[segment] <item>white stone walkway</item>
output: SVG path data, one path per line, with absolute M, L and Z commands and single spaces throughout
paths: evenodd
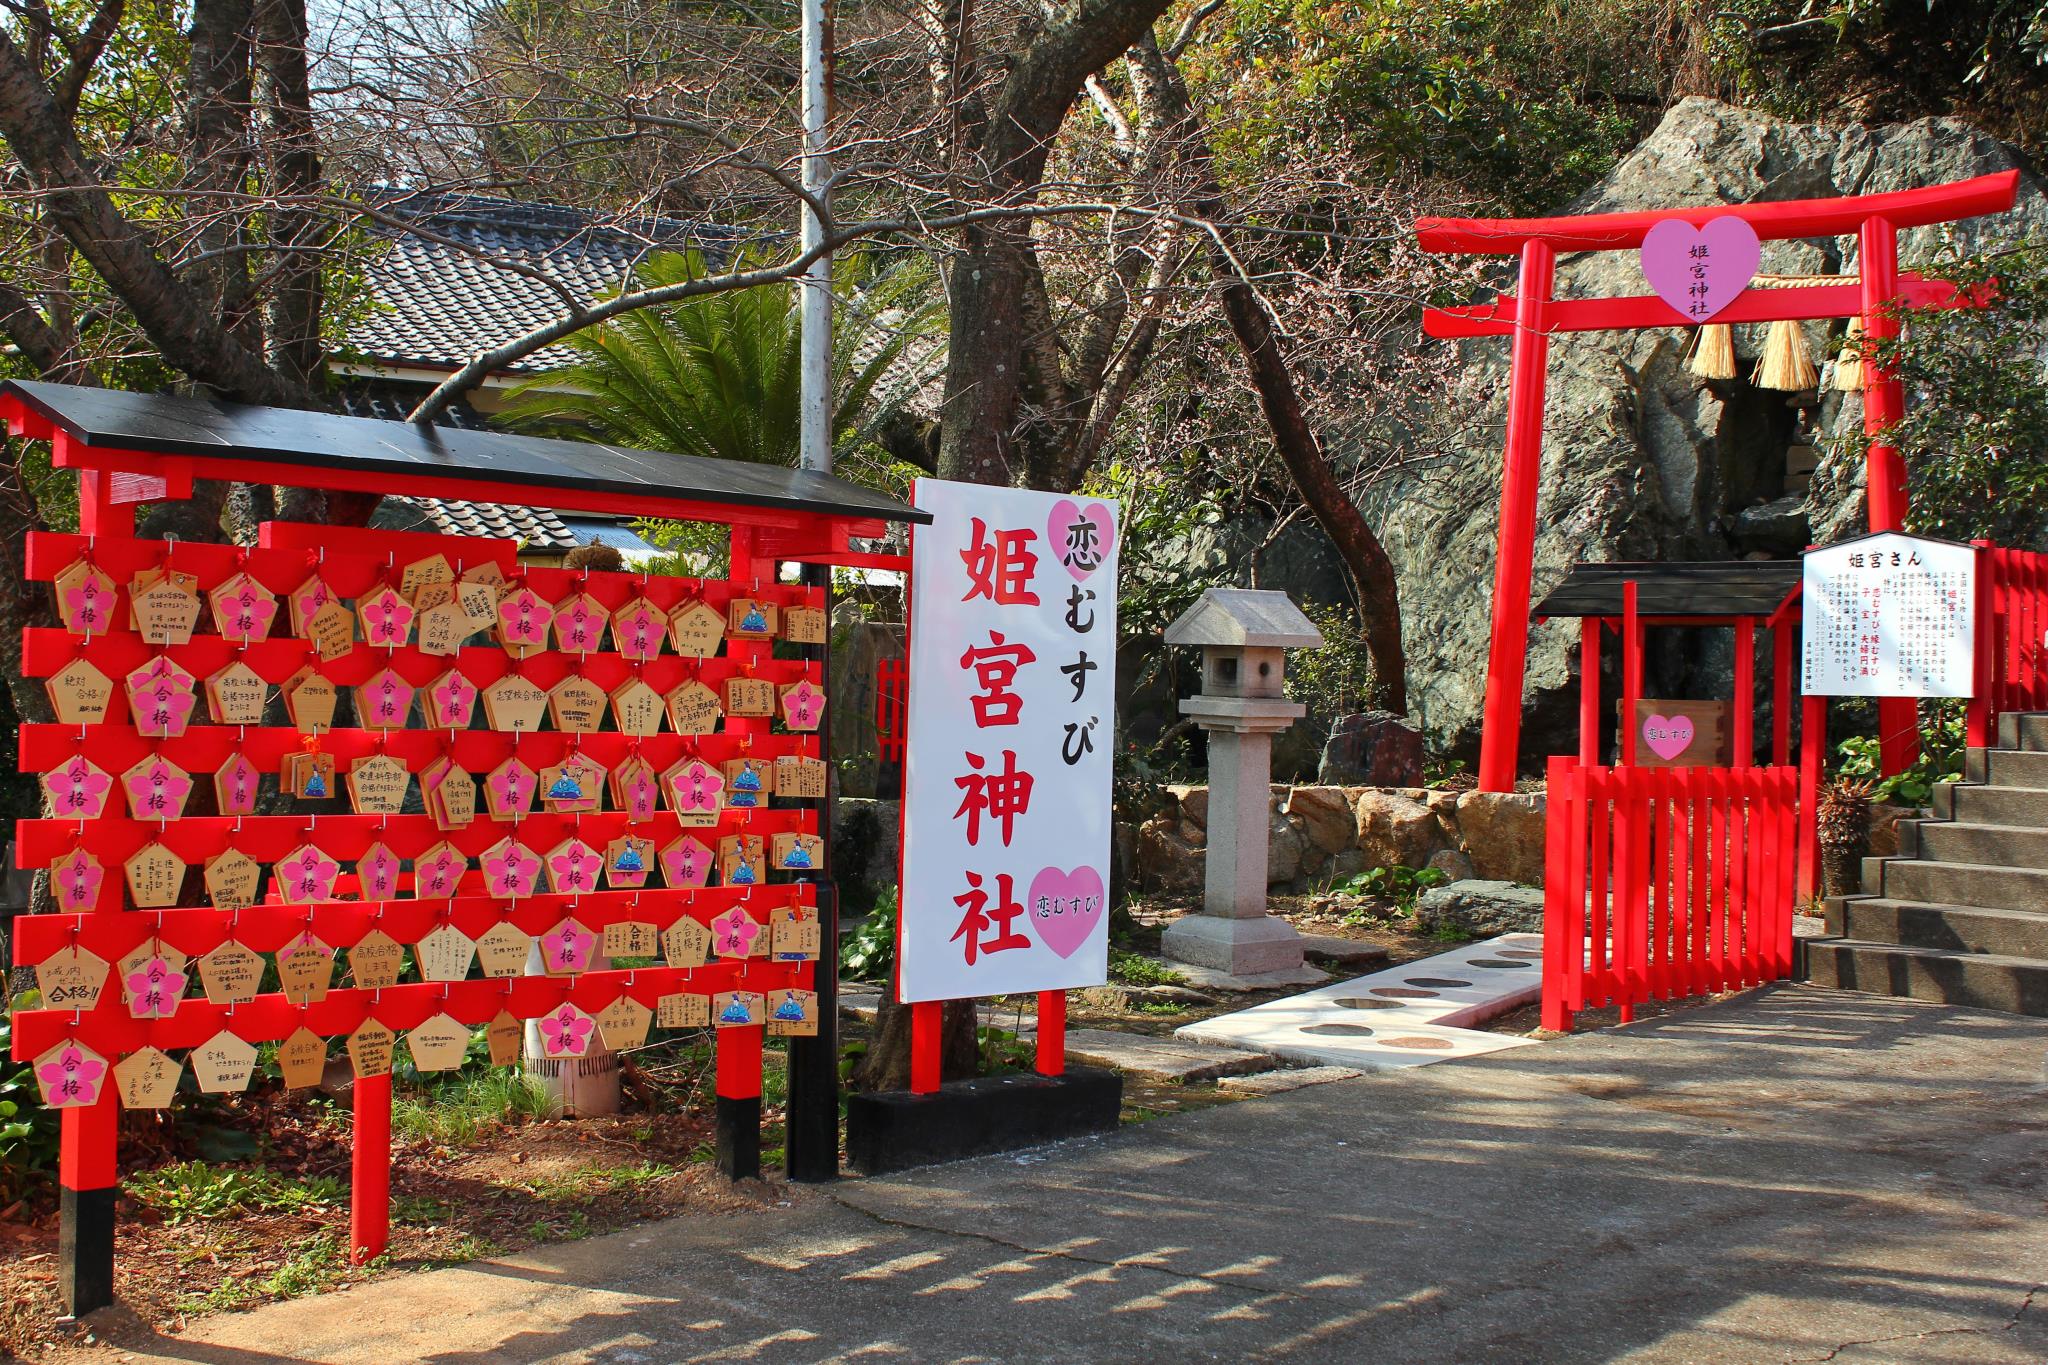
M 1411 963 L 1180 1027 L 1175 1036 L 1193 1041 L 1268 1053 L 1289 1062 L 1371 1069 L 1406 1068 L 1528 1045 L 1534 1040 L 1470 1028 L 1540 997 L 1542 936 L 1533 933 L 1503 935 Z

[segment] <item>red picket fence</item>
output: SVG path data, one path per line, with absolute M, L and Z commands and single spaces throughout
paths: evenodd
M 1732 768 L 1591 767 L 1572 757 L 1554 756 L 1548 773 L 1546 903 L 1542 1022 L 1547 1029 L 1567 1030 L 1576 1012 L 1616 1002 L 1627 1020 L 1636 1003 L 1754 985 L 1787 977 L 1792 968 L 1798 769 L 1788 766 Z
M 907 737 L 907 705 L 908 679 L 907 658 L 900 656 L 881 659 L 877 665 L 875 711 L 879 756 L 884 761 L 900 763 L 904 760 Z
M 1978 688 L 1970 710 L 1970 743 L 1991 744 L 1998 714 L 2034 710 L 2048 710 L 2048 555 L 1982 544 L 1978 580 Z

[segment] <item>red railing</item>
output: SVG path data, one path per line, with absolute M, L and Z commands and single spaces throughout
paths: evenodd
M 1617 1003 L 1626 1021 L 1637 1003 L 1750 986 L 1791 974 L 1798 772 L 1794 767 L 1684 768 L 1598 767 L 1557 755 L 1549 763 L 1542 1023 L 1566 1031 L 1577 1011 Z
M 901 764 L 904 758 L 907 733 L 907 699 L 908 683 L 907 660 L 902 656 L 880 659 L 877 664 L 875 706 L 875 719 L 880 759 Z
M 1999 714 L 2048 709 L 2048 555 L 1979 543 L 1981 556 L 1978 577 L 1978 682 L 1969 713 L 1968 737 L 1971 745 L 1993 744 Z

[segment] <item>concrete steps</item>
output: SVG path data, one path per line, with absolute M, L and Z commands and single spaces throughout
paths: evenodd
M 2048 1018 L 2048 713 L 2001 717 L 1999 747 L 1968 752 L 1963 782 L 1937 787 L 1932 803 L 1934 819 L 1901 822 L 1899 857 L 1865 860 L 1864 894 L 1837 898 L 1826 905 L 1827 937 L 1801 940 L 1797 946 L 1799 973 L 1814 984 Z

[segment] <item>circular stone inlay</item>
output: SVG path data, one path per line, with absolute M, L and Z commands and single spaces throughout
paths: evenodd
M 1402 999 L 1420 999 L 1437 998 L 1438 992 L 1428 990 L 1399 987 L 1370 987 L 1370 993 L 1374 995 Z
M 1453 1045 L 1449 1040 L 1422 1036 L 1404 1036 L 1380 1039 L 1382 1043 L 1388 1046 L 1419 1050 L 1450 1050 Z
M 1399 1002 L 1394 1000 L 1353 997 L 1334 999 L 1335 1004 L 1343 1008 L 1358 1010 L 1389 1009 L 1401 1008 Z
M 1531 965 L 1528 961 L 1506 960 L 1489 958 L 1472 960 L 1467 965 L 1475 967 L 1495 969 L 1526 969 Z
M 1435 977 L 1413 977 L 1404 979 L 1409 985 L 1436 988 L 1468 987 L 1474 983 L 1465 980 Z
M 1373 1029 L 1363 1025 L 1343 1023 L 1325 1023 L 1306 1026 L 1300 1029 L 1303 1034 L 1346 1036 L 1369 1036 L 1375 1033 Z

